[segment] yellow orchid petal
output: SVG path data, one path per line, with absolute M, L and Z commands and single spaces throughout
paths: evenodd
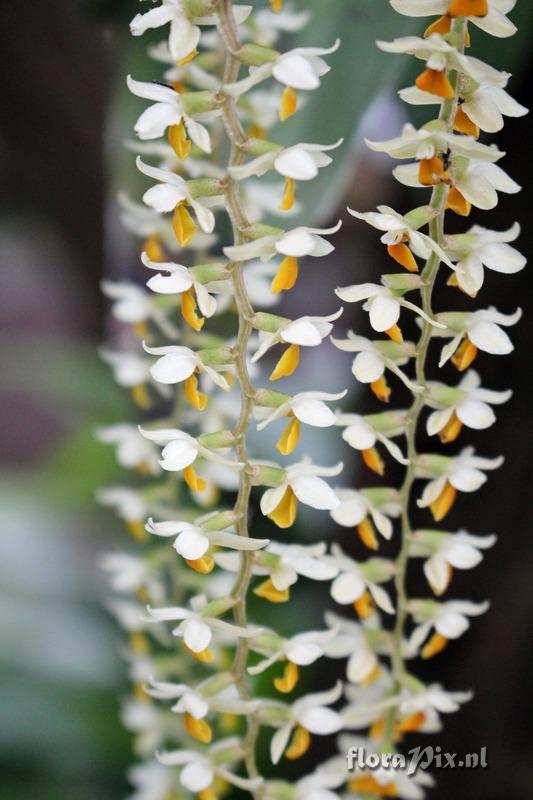
M 459 104 L 454 121 L 453 130 L 460 133 L 478 138 L 480 134 L 480 129 L 465 113 L 461 105 Z
M 191 62 L 198 54 L 199 52 L 198 50 L 194 49 L 184 57 L 178 61 L 178 66 L 184 66 Z
M 184 725 L 187 732 L 195 739 L 203 744 L 207 744 L 211 742 L 213 737 L 212 730 L 208 723 L 201 719 L 197 720 L 190 713 L 185 713 L 184 718 Z
M 281 99 L 279 113 L 279 117 L 280 121 L 284 121 L 296 113 L 297 107 L 297 95 L 295 90 L 291 87 L 286 87 L 283 92 Z
M 205 664 L 210 663 L 214 660 L 214 656 L 212 652 L 209 648 L 206 648 L 200 652 L 196 652 L 192 650 L 183 642 L 183 649 L 196 660 L 200 662 Z
M 168 142 L 176 154 L 181 160 L 185 160 L 189 155 L 191 148 L 191 142 L 187 138 L 185 127 L 183 123 L 178 123 L 180 124 L 170 126 L 168 130 Z
M 295 418 L 293 418 L 287 427 L 276 445 L 276 447 L 281 454 L 286 456 L 292 453 L 298 444 L 300 438 L 301 424 L 299 420 Z
M 268 380 L 274 381 L 292 375 L 299 365 L 300 346 L 292 343 L 285 351 L 277 363 Z
M 131 390 L 131 396 L 134 403 L 141 409 L 146 410 L 152 407 L 152 401 L 149 393 L 147 388 L 145 384 L 139 384 L 132 387 Z
M 198 391 L 198 377 L 193 373 L 184 383 L 184 389 L 185 395 L 190 405 L 194 408 L 201 411 L 205 409 L 208 399 L 207 395 Z
M 311 743 L 311 735 L 306 729 L 299 725 L 297 725 L 295 729 L 289 746 L 285 752 L 285 757 L 290 760 L 295 760 L 303 756 L 309 748 Z
M 407 245 L 403 242 L 387 246 L 387 252 L 394 260 L 410 272 L 418 272 L 418 266 L 413 254 Z
M 448 194 L 446 208 L 453 211 L 461 216 L 470 216 L 472 205 L 462 194 L 456 187 L 451 187 L 451 188 Z
M 146 253 L 149 259 L 154 262 L 160 262 L 165 261 L 165 254 L 163 250 L 159 235 L 153 234 L 146 238 L 143 245 L 143 249 Z
M 485 17 L 489 12 L 488 0 L 452 0 L 446 12 L 449 17 Z
M 278 691 L 285 694 L 293 691 L 299 680 L 299 673 L 298 666 L 289 660 L 284 667 L 283 675 L 274 679 L 273 684 Z
M 421 90 L 440 97 L 444 99 L 453 99 L 454 95 L 454 91 L 452 86 L 444 71 L 441 71 L 428 68 L 421 73 L 417 78 L 415 82 L 417 87 Z
M 441 443 L 445 444 L 456 440 L 462 430 L 463 424 L 459 419 L 454 411 L 449 421 L 439 433 L 439 436 Z
M 428 659 L 433 657 L 444 650 L 448 643 L 448 638 L 436 632 L 435 632 L 431 638 L 422 650 L 421 655 L 422 659 Z
M 297 510 L 297 499 L 291 487 L 287 487 L 282 499 L 276 508 L 272 512 L 267 515 L 279 528 L 288 528 L 293 524 L 296 518 Z
M 357 527 L 358 533 L 361 540 L 365 546 L 372 550 L 376 550 L 379 548 L 379 544 L 373 524 L 370 518 L 367 516 Z
M 437 522 L 441 521 L 447 514 L 455 502 L 457 494 L 457 490 L 447 481 L 446 485 L 436 500 L 431 503 L 430 509 L 434 519 Z
M 383 476 L 385 471 L 385 465 L 378 452 L 374 447 L 372 447 L 361 451 L 364 462 L 366 466 L 378 475 Z
M 292 289 L 298 279 L 299 267 L 297 258 L 293 256 L 286 256 L 279 266 L 278 271 L 272 281 L 271 287 L 271 291 L 276 294 L 280 292 Z
M 370 383 L 370 387 L 375 396 L 382 402 L 387 403 L 389 402 L 391 391 L 384 376 L 382 376 L 378 379 Z
M 198 332 L 202 329 L 205 323 L 205 318 L 198 316 L 196 312 L 196 300 L 193 290 L 189 289 L 181 294 L 181 313 L 183 318 L 192 329 Z
M 173 229 L 177 240 L 181 246 L 186 246 L 192 238 L 196 232 L 197 228 L 193 221 L 191 216 L 184 204 L 185 203 L 179 203 L 175 209 L 172 221 Z
M 203 479 L 198 476 L 193 466 L 191 465 L 181 470 L 185 481 L 191 490 L 191 491 L 200 492 L 205 490 L 207 486 L 207 482 Z
M 361 619 L 365 619 L 369 617 L 374 612 L 375 608 L 374 602 L 369 592 L 365 591 L 358 599 L 354 601 L 354 608 L 358 615 Z
M 283 197 L 281 202 L 278 208 L 282 211 L 287 211 L 292 209 L 294 205 L 295 199 L 295 180 L 291 178 L 285 178 L 285 184 Z
M 271 579 L 267 579 L 254 589 L 254 594 L 273 603 L 283 603 L 289 600 L 290 594 L 289 589 L 278 590 L 272 583 Z
M 200 558 L 192 560 L 188 559 L 185 560 L 187 565 L 195 571 L 201 574 L 208 574 L 212 572 L 214 568 L 215 564 L 214 559 L 210 556 L 204 556 Z
M 126 525 L 130 533 L 134 539 L 138 542 L 145 542 L 148 538 L 148 534 L 145 529 L 144 525 L 141 521 L 133 520 L 126 521 Z
M 461 372 L 465 371 L 473 362 L 477 356 L 478 348 L 466 337 L 457 350 L 451 360 L 454 366 Z

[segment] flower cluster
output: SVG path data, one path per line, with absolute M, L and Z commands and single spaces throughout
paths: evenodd
M 334 305 L 328 315 L 289 319 L 256 307 L 271 308 L 297 283 L 300 258 L 325 256 L 334 249 L 328 238 L 341 224 L 325 229 L 264 224 L 263 212 L 289 217 L 297 202 L 298 182 L 311 180 L 332 161 L 329 152 L 340 144 L 281 144 L 268 138 L 268 128 L 296 113 L 302 95 L 317 88 L 329 68 L 326 57 L 337 48 L 298 48 L 281 53 L 274 48 L 280 33 L 298 30 L 309 18 L 278 1 L 257 12 L 228 0 L 163 0 L 134 17 L 130 30 L 135 37 L 153 29 L 164 39 L 147 51 L 164 70 L 160 81 L 145 82 L 137 74 L 126 79 L 131 93 L 149 103 L 135 123 L 136 139 L 127 143 L 147 184 L 140 203 L 124 194 L 119 197 L 122 222 L 139 241 L 139 256 L 146 270 L 146 288 L 131 282 L 106 280 L 102 286 L 120 329 L 116 341 L 100 353 L 144 414 L 140 425 L 122 423 L 98 430 L 99 439 L 114 446 L 119 464 L 143 475 L 141 483 L 102 488 L 98 500 L 116 510 L 142 547 L 104 557 L 104 565 L 117 596 L 109 605 L 129 636 L 126 654 L 134 691 L 123 708 L 123 722 L 134 734 L 138 762 L 129 772 L 136 800 L 167 800 L 188 791 L 206 800 L 224 792 L 229 785 L 266 797 L 283 797 L 286 787 L 259 774 L 255 747 L 260 728 L 272 728 L 271 762 L 303 756 L 313 736 L 339 732 L 342 716 L 328 706 L 337 701 L 343 688 L 332 681 L 328 691 L 282 700 L 296 688 L 300 670 L 326 655 L 336 656 L 337 623 L 288 636 L 250 619 L 248 604 L 252 592 L 261 607 L 286 602 L 297 580 L 331 581 L 350 568 L 340 554 L 333 557 L 322 541 L 306 545 L 291 544 L 283 530 L 294 524 L 299 504 L 333 512 L 343 504 L 324 479 L 338 474 L 343 465 L 318 466 L 305 456 L 289 466 L 252 457 L 248 431 L 285 423 L 276 448 L 283 459 L 298 446 L 302 426 L 333 427 L 339 422 L 330 406 L 346 392 L 305 391 L 293 394 L 278 390 L 278 382 L 294 374 L 306 350 L 320 345 L 343 310 Z M 376 598 L 388 569 L 378 562 L 362 572 Z M 257 697 L 254 677 L 268 669 L 273 677 L 271 696 Z M 370 493 L 361 500 L 377 516 L 384 501 Z M 259 536 L 248 527 L 252 523 L 262 531 L 279 529 L 279 540 Z M 319 780 L 312 776 L 301 782 L 301 790 Z M 260 368 L 276 354 L 264 376 Z
M 441 714 L 456 711 L 471 693 L 445 691 L 439 684 L 426 685 L 411 673 L 411 660 L 432 658 L 469 629 L 471 617 L 485 613 L 489 603 L 443 599 L 456 569 L 469 570 L 481 562 L 483 550 L 494 545 L 495 537 L 433 528 L 423 517 L 429 512 L 436 524 L 445 519 L 460 493 L 477 491 L 487 480 L 486 472 L 499 467 L 504 459 L 478 456 L 472 447 L 436 453 L 430 447 L 436 436 L 444 446 L 456 441 L 466 428 L 485 430 L 496 422 L 495 406 L 508 401 L 512 393 L 483 387 L 480 374 L 471 367 L 479 351 L 493 355 L 507 355 L 514 348 L 504 328 L 518 322 L 521 310 L 504 313 L 491 306 L 476 310 L 435 312 L 431 298 L 440 271 L 447 270 L 447 292 L 459 290 L 473 300 L 482 292 L 485 268 L 512 275 L 524 267 L 525 259 L 512 245 L 520 232 L 517 224 L 507 231 L 494 231 L 474 224 L 466 233 L 447 233 L 448 214 L 468 217 L 473 207 L 486 211 L 496 206 L 499 193 L 516 193 L 520 187 L 498 165 L 504 154 L 494 145 L 478 141 L 481 133 L 501 130 L 504 116 L 521 116 L 527 111 L 505 91 L 510 76 L 469 55 L 471 25 L 499 38 L 512 35 L 516 29 L 507 16 L 515 4 L 498 0 L 389 0 L 394 10 L 409 17 L 433 17 L 423 36 L 409 36 L 377 44 L 384 52 L 414 55 L 424 63 L 414 85 L 398 92 L 406 103 L 438 108 L 437 116 L 418 129 L 407 123 L 398 137 L 382 142 L 367 141 L 368 147 L 402 161 L 393 174 L 401 184 L 432 192 L 424 204 L 403 214 L 383 205 L 366 214 L 348 209 L 353 216 L 378 230 L 394 271 L 375 282 L 341 287 L 335 292 L 344 303 L 362 303 L 372 330 L 382 337 L 372 340 L 349 331 L 345 338 L 332 340 L 339 349 L 355 354 L 351 370 L 358 383 L 367 384 L 378 400 L 388 404 L 394 391 L 408 389 L 413 399 L 407 408 L 366 415 L 336 414 L 346 444 L 360 452 L 366 467 L 383 476 L 387 455 L 405 467 L 401 488 L 343 489 L 336 492 L 341 504 L 330 513 L 338 524 L 356 529 L 364 545 L 374 551 L 380 547 L 380 536 L 393 537 L 392 516 L 401 518 L 400 542 L 396 561 L 372 558 L 360 563 L 338 550 L 333 554 L 340 572 L 332 584 L 332 595 L 339 604 L 353 604 L 361 621 L 334 620 L 343 633 L 331 645 L 338 654 L 348 656 L 348 704 L 342 711 L 344 727 L 365 736 L 357 740 L 341 738 L 341 751 L 358 744 L 370 752 L 392 753 L 407 733 L 439 731 Z M 426 773 L 412 778 L 385 770 L 352 772 L 348 787 L 358 795 L 420 797 L 431 779 Z M 420 558 L 433 598 L 408 597 L 406 574 L 409 559 Z M 414 315 L 419 333 L 409 342 L 404 336 L 408 311 Z M 393 580 L 395 605 L 380 583 Z M 411 521 L 418 505 L 421 524 L 419 528 Z M 452 376 L 454 370 L 463 374 L 458 383 Z M 393 387 L 396 377 L 403 386 Z

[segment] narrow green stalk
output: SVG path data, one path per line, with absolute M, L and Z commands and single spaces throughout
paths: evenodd
M 400 492 L 401 512 L 401 543 L 396 562 L 395 585 L 397 597 L 396 619 L 392 635 L 391 665 L 395 693 L 401 689 L 406 670 L 402 652 L 408 601 L 406 582 L 409 557 L 409 548 L 412 531 L 410 516 L 413 486 L 416 476 L 417 447 L 416 442 L 421 413 L 425 404 L 426 382 L 426 366 L 433 325 L 423 319 L 421 333 L 416 350 L 416 383 L 424 389 L 415 395 L 407 419 L 406 437 L 408 464 Z M 429 236 L 442 247 L 444 238 L 444 223 L 449 187 L 445 184 L 438 184 L 433 190 L 430 205 L 436 214 L 429 224 Z M 423 311 L 433 319 L 432 296 L 440 265 L 440 258 L 432 251 L 421 274 L 424 284 L 420 291 Z M 447 131 L 451 133 L 457 109 L 457 93 L 460 77 L 456 71 L 451 71 L 448 76 L 454 90 L 454 98 L 443 102 L 438 119 L 445 123 Z M 396 710 L 393 706 L 387 717 L 383 740 L 383 750 L 387 752 L 393 749 Z M 464 40 L 467 27 L 467 20 L 461 17 L 453 21 L 452 33 L 458 36 L 460 52 L 464 51 Z
M 246 362 L 248 341 L 253 329 L 250 321 L 254 313 L 245 287 L 242 263 L 234 263 L 232 273 L 232 286 L 239 319 L 237 342 L 234 350 L 237 375 L 241 396 L 240 416 L 234 431 L 237 442 L 236 449 L 238 460 L 246 464 L 240 473 L 239 488 L 234 510 L 237 519 L 236 528 L 238 535 L 249 537 L 248 521 L 251 486 L 251 471 L 247 453 L 246 436 L 253 409 L 254 389 L 251 383 Z M 230 83 L 237 79 L 241 64 L 234 55 L 241 47 L 234 19 L 232 0 L 220 0 L 218 8 L 219 22 L 218 27 L 226 49 L 223 82 Z M 235 100 L 226 94 L 223 99 L 222 115 L 227 135 L 230 142 L 229 166 L 238 166 L 245 156 L 241 146 L 247 140 L 237 114 Z M 235 622 L 241 626 L 247 626 L 247 611 L 246 604 L 252 573 L 254 552 L 242 551 L 240 569 L 232 593 L 236 601 L 233 611 Z M 239 199 L 237 182 L 228 175 L 225 190 L 226 207 L 232 226 L 235 246 L 244 242 L 242 231 L 250 226 Z M 246 638 L 239 638 L 232 667 L 232 674 L 242 699 L 250 699 L 250 694 L 246 672 L 249 648 Z M 259 724 L 253 716 L 249 716 L 247 732 L 244 741 L 244 758 L 249 778 L 258 777 L 255 753 Z

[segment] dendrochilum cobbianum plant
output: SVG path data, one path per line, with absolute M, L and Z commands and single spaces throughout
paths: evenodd
M 128 145 L 146 182 L 141 201 L 119 194 L 121 222 L 137 240 L 139 257 L 146 270 L 146 288 L 129 281 L 103 281 L 119 333 L 100 353 L 139 410 L 138 420 L 98 429 L 98 439 L 114 446 L 119 465 L 139 474 L 130 484 L 101 488 L 97 497 L 124 521 L 136 543 L 102 559 L 115 595 L 108 605 L 129 637 L 124 652 L 133 688 L 122 709 L 123 724 L 134 734 L 135 765 L 129 771 L 133 800 L 217 799 L 237 789 L 261 800 L 335 800 L 344 796 L 422 798 L 431 776 L 347 767 L 346 753 L 354 744 L 376 753 L 394 753 L 406 733 L 440 731 L 440 715 L 458 710 L 471 694 L 422 683 L 412 672 L 411 661 L 434 656 L 463 634 L 488 603 L 443 599 L 456 569 L 475 568 L 496 537 L 436 529 L 461 493 L 476 491 L 503 459 L 479 456 L 471 449 L 431 451 L 432 438 L 448 446 L 468 429 L 487 429 L 495 422 L 495 408 L 512 394 L 483 387 L 480 375 L 471 367 L 479 350 L 498 355 L 513 350 L 504 328 L 518 322 L 520 311 L 506 315 L 491 307 L 460 312 L 435 310 L 432 298 L 438 272 L 448 270 L 448 285 L 474 299 L 482 290 L 484 268 L 512 274 L 526 261 L 511 244 L 519 234 L 518 224 L 503 233 L 476 226 L 462 234 L 447 234 L 447 214 L 468 216 L 472 208 L 493 209 L 500 193 L 520 189 L 497 163 L 504 154 L 479 140 L 480 133 L 500 131 L 504 117 L 527 113 L 505 90 L 509 76 L 467 54 L 473 26 L 495 36 L 512 36 L 512 0 L 389 0 L 394 10 L 409 17 L 434 17 L 424 35 L 377 43 L 386 52 L 414 55 L 425 63 L 414 85 L 399 92 L 405 102 L 437 108 L 436 117 L 418 130 L 408 123 L 397 138 L 367 145 L 406 162 L 393 171 L 400 183 L 432 192 L 428 202 L 403 214 L 383 205 L 370 212 L 348 211 L 377 229 L 396 270 L 374 283 L 342 286 L 322 313 L 291 319 L 272 312 L 283 293 L 304 290 L 300 259 L 330 255 L 340 223 L 324 229 L 286 224 L 298 201 L 298 184 L 327 169 L 341 140 L 332 118 L 330 143 L 276 142 L 269 129 L 297 114 L 304 94 L 319 88 L 339 41 L 278 51 L 280 34 L 294 34 L 308 22 L 309 13 L 275 0 L 255 9 L 226 0 L 164 0 L 144 4 L 129 26 L 134 37 L 152 31 L 148 54 L 162 69 L 157 82 L 128 75 L 128 89 L 144 102 Z M 406 407 L 362 415 L 343 410 L 344 387 L 313 386 L 291 394 L 289 377 L 329 337 L 340 350 L 354 354 L 352 374 L 386 404 L 397 381 L 409 390 L 412 400 Z M 307 455 L 287 464 L 307 426 L 342 430 L 344 444 L 360 452 L 365 467 L 382 476 L 391 458 L 406 472 L 401 487 L 331 486 L 343 464 L 316 465 Z M 354 609 L 349 615 L 328 611 L 315 629 L 287 635 L 272 626 L 273 610 L 290 601 L 294 585 L 311 594 L 314 580 L 329 584 L 333 603 Z M 333 541 L 290 541 L 299 503 L 329 514 L 336 525 L 355 530 L 372 557 L 360 560 Z M 342 733 L 337 754 L 295 782 L 286 781 L 282 764 L 305 756 L 314 738 Z M 342 313 L 341 303 L 362 303 L 377 339 L 332 330 Z M 281 423 L 276 460 L 257 458 L 249 434 Z M 410 597 L 405 579 L 409 561 L 422 560 L 431 598 Z M 300 672 L 322 658 L 326 666 L 317 692 L 300 691 Z M 403 339 L 402 316 L 415 316 L 420 334 L 415 342 Z M 397 543 L 396 559 L 376 555 L 384 539 Z M 438 379 L 428 379 L 427 368 L 439 339 Z M 269 743 L 270 768 L 257 758 L 259 736 Z M 416 528 L 411 521 L 417 505 L 428 518 L 427 526 Z M 345 681 L 327 677 L 340 671 L 329 660 L 346 660 Z M 453 367 L 463 375 L 447 383 Z

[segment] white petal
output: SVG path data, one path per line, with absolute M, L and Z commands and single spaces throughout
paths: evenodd
M 292 403 L 292 410 L 297 419 L 307 424 L 317 427 L 328 427 L 335 424 L 335 415 L 324 402 L 316 399 L 302 398 Z
M 352 364 L 352 372 L 357 379 L 363 383 L 370 383 L 376 381 L 383 375 L 385 368 L 382 360 L 376 353 L 369 351 L 363 351 L 357 355 Z
M 354 573 L 348 573 L 346 572 L 339 575 L 333 582 L 331 588 L 331 595 L 336 602 L 342 605 L 346 605 L 352 603 L 360 597 L 365 590 L 365 583 L 361 576 Z
M 318 173 L 318 168 L 312 156 L 302 148 L 295 146 L 285 150 L 276 158 L 274 163 L 276 171 L 283 176 L 297 180 L 310 180 L 316 177 Z
M 330 735 L 342 729 L 343 725 L 342 718 L 339 713 L 329 708 L 321 706 L 307 709 L 299 716 L 299 721 L 302 726 L 311 733 L 322 735 Z
M 270 747 L 270 752 L 272 763 L 277 765 L 289 742 L 292 730 L 292 725 L 289 723 L 276 731 L 271 740 Z
M 508 335 L 497 324 L 487 321 L 478 321 L 469 329 L 468 334 L 473 344 L 481 350 L 488 353 L 501 355 L 508 354 L 514 349 L 511 341 Z
M 397 323 L 400 315 L 400 304 L 394 298 L 383 296 L 378 296 L 371 301 L 370 312 L 370 323 L 373 329 L 379 332 L 382 332 L 387 330 Z
M 456 411 L 459 420 L 472 429 L 479 430 L 485 429 L 489 427 L 495 422 L 496 418 L 492 409 L 488 404 L 478 400 L 469 399 L 465 399 L 457 406 Z
M 190 650 L 197 653 L 201 652 L 207 648 L 211 640 L 212 635 L 210 628 L 203 622 L 197 619 L 190 619 L 185 621 L 183 628 L 183 636 L 185 643 Z
M 183 190 L 176 186 L 161 183 L 154 186 L 147 190 L 143 196 L 143 201 L 159 213 L 163 213 L 173 211 L 178 203 L 184 200 L 186 196 Z
M 446 610 L 438 616 L 435 625 L 437 631 L 446 638 L 453 639 L 459 638 L 468 628 L 470 624 L 467 618 L 459 613 Z
M 191 465 L 196 459 L 198 455 L 198 447 L 194 441 L 182 440 L 174 440 L 168 443 L 163 449 L 161 455 L 161 465 L 165 470 L 172 471 L 179 471 Z
M 182 770 L 180 776 L 180 781 L 183 786 L 191 792 L 196 793 L 200 792 L 206 789 L 212 784 L 214 777 L 214 773 L 213 769 L 207 760 L 198 758 L 186 765 Z
M 209 547 L 209 539 L 204 535 L 198 531 L 193 529 L 188 529 L 180 533 L 174 545 L 175 549 L 184 559 L 191 560 L 195 560 L 201 558 L 207 551 Z
M 155 381 L 165 384 L 173 384 L 183 381 L 192 375 L 196 368 L 197 362 L 195 355 L 192 351 L 178 353 L 169 353 L 158 360 L 150 369 L 150 373 Z
M 291 485 L 296 497 L 303 503 L 316 509 L 325 510 L 331 510 L 337 508 L 339 501 L 337 497 L 333 491 L 325 481 L 318 477 L 312 476 L 300 476 L 295 479 Z
M 276 80 L 295 89 L 310 90 L 316 89 L 320 84 L 320 80 L 315 74 L 309 60 L 298 54 L 292 54 L 278 59 L 273 68 L 272 73 Z

